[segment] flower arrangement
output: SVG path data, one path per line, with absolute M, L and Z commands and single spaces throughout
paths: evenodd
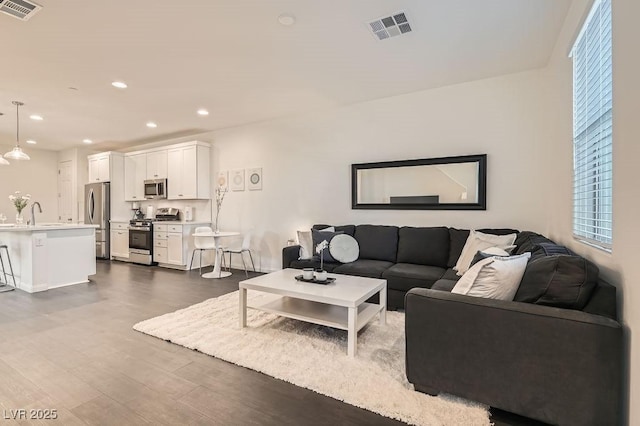
M 321 261 L 320 270 L 323 271 L 323 253 L 326 248 L 328 248 L 328 244 L 327 240 L 324 240 L 318 244 L 317 245 L 315 250 L 318 255 L 319 253 Z
M 20 191 L 15 191 L 15 193 L 9 196 L 10 201 L 13 203 L 19 216 L 22 212 L 22 211 L 27 205 L 31 197 L 30 193 L 23 196 Z
M 223 201 L 225 196 L 228 191 L 228 188 L 220 184 L 215 190 L 216 212 L 215 220 L 214 225 L 214 231 L 219 233 L 219 226 L 218 228 L 219 220 L 219 215 Z

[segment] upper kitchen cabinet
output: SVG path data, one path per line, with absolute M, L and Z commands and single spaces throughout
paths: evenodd
M 110 182 L 112 179 L 113 170 L 117 163 L 121 162 L 122 154 L 113 152 L 103 152 L 105 153 L 93 154 L 87 157 L 88 161 L 89 175 L 88 183 L 105 182 Z
M 125 158 L 125 183 L 124 187 L 125 195 L 125 201 L 141 201 L 145 199 L 144 188 L 144 181 L 147 175 L 147 154 L 141 153 L 140 154 L 128 155 Z
M 146 179 L 163 179 L 167 178 L 168 157 L 168 153 L 166 149 L 162 150 L 146 153 Z
M 202 199 L 210 199 L 210 145 L 200 142 L 189 142 L 168 149 L 167 186 L 168 199 L 173 200 Z

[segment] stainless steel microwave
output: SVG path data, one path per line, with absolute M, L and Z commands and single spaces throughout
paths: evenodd
M 145 199 L 167 199 L 167 179 L 155 179 L 151 180 L 144 180 L 144 191 Z

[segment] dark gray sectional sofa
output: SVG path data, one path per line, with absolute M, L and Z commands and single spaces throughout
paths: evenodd
M 458 278 L 453 269 L 470 231 L 444 227 L 419 228 L 369 225 L 348 225 L 335 228 L 355 237 L 360 247 L 360 256 L 355 262 L 347 264 L 325 264 L 325 269 L 334 273 L 383 278 L 387 280 L 389 307 L 406 309 L 406 375 L 416 390 L 430 394 L 449 393 L 483 403 L 493 407 L 552 424 L 567 425 L 616 425 L 621 423 L 622 361 L 622 329 L 617 317 L 616 288 L 598 279 L 596 266 L 533 231 L 517 233 L 515 254 L 531 252 L 532 256 L 514 301 L 486 299 L 450 293 Z M 299 268 L 320 266 L 316 260 L 298 260 L 299 245 L 283 249 L 283 267 Z M 479 231 L 501 235 L 518 231 L 508 229 L 487 229 Z M 315 225 L 316 230 L 328 225 Z
M 357 240 L 360 248 L 359 258 L 354 262 L 345 264 L 337 263 L 324 263 L 324 268 L 329 272 L 367 277 L 387 279 L 388 309 L 404 308 L 405 294 L 414 287 L 432 288 L 437 282 L 436 288 L 451 286 L 451 280 L 459 279 L 452 267 L 456 264 L 470 231 L 444 227 L 405 227 L 374 225 L 346 225 L 335 227 L 336 231 L 351 235 Z M 300 246 L 290 246 L 283 249 L 283 268 L 295 268 L 300 269 L 308 267 L 319 268 L 320 264 L 319 259 L 307 260 L 298 260 Z M 482 232 L 502 235 L 519 232 L 512 229 L 483 229 Z M 316 224 L 313 229 L 323 229 L 329 225 Z M 441 278 L 446 281 L 437 283 Z

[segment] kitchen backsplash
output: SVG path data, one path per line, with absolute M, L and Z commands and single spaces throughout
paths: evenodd
M 186 206 L 191 206 L 194 211 L 194 221 L 203 222 L 211 222 L 211 209 L 212 205 L 210 200 L 172 200 L 160 199 L 158 200 L 145 200 L 140 202 L 140 210 L 145 214 L 146 214 L 148 206 L 152 206 L 155 214 L 158 208 L 165 207 L 173 207 L 179 209 L 181 220 L 184 220 L 184 210 Z M 133 216 L 133 209 L 131 212 L 131 216 Z M 125 218 L 117 218 L 121 220 Z M 129 202 L 129 205 L 134 204 Z M 128 221 L 130 218 L 126 218 Z

